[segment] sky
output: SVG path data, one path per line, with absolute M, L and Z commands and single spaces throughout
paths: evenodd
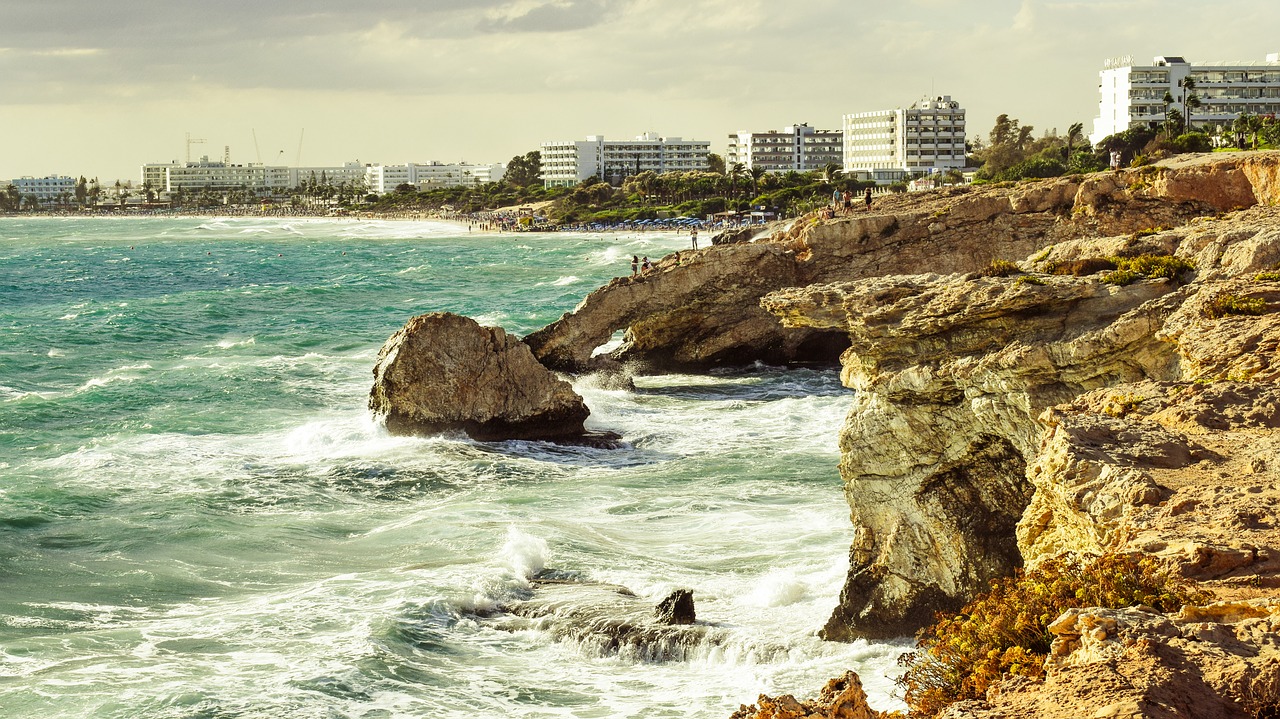
M 504 162 L 552 140 L 583 139 L 587 134 L 626 139 L 644 132 L 712 141 L 712 151 L 723 152 L 731 131 L 773 129 L 797 122 L 837 130 L 844 113 L 906 107 L 925 96 L 950 95 L 967 110 L 969 135 L 985 135 L 1003 112 L 1042 131 L 1082 121 L 1088 134 L 1098 105 L 1097 74 L 1106 58 L 1132 54 L 1140 63 L 1166 53 L 1198 60 L 1260 60 L 1280 50 L 1280 11 L 1271 0 L 763 0 L 75 0 L 0 0 L 0 178 L 54 174 L 137 180 L 141 163 L 185 160 L 187 135 L 207 142 L 192 145 L 192 156 L 220 159 L 227 145 L 233 163 L 325 165 L 420 162 Z

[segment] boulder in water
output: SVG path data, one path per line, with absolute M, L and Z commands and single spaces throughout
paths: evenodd
M 697 620 L 692 591 L 684 589 L 674 591 L 659 603 L 656 607 L 654 613 L 660 623 L 671 625 L 692 624 Z
M 590 411 L 571 386 L 537 361 L 527 345 L 498 328 L 482 326 L 470 318 L 448 313 L 431 313 L 412 318 L 383 345 L 373 372 L 375 379 L 368 406 L 393 435 L 426 435 L 460 429 L 476 440 L 491 441 L 511 439 L 544 440 L 576 440 L 585 434 L 583 424 Z

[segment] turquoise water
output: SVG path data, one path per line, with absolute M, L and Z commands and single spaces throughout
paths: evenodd
M 601 450 L 517 442 L 482 444 L 457 437 L 392 438 L 371 422 L 364 406 L 380 344 L 412 314 L 452 310 L 523 335 L 554 319 L 607 279 L 626 272 L 631 253 L 656 257 L 687 244 L 681 236 L 471 235 L 443 223 L 165 219 L 135 220 L 2 219 L 0 234 L 0 717 L 723 717 L 761 692 L 811 692 L 846 667 L 862 671 L 875 705 L 892 706 L 890 673 L 900 646 L 822 643 L 814 637 L 840 592 L 851 530 L 836 471 L 836 433 L 850 400 L 834 372 L 756 368 L 749 372 L 642 377 L 634 394 L 579 386 L 593 412 L 588 426 L 623 433 L 625 449 Z M 677 586 L 694 589 L 700 619 L 726 630 L 730 641 L 698 646 L 678 661 L 610 652 L 539 626 L 513 630 L 484 619 L 485 609 L 528 591 L 528 578 L 543 568 L 628 587 L 652 603 Z

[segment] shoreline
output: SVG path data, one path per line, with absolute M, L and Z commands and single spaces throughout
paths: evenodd
M 57 213 L 38 212 L 34 213 L 0 213 L 0 221 L 26 219 L 53 220 L 196 220 L 211 221 L 266 220 L 325 222 L 359 222 L 436 223 L 456 227 L 461 234 L 493 236 L 536 234 L 566 234 L 660 236 L 688 236 L 688 228 L 603 227 L 599 229 L 564 229 L 544 228 L 521 230 L 482 229 L 483 223 L 436 216 L 409 216 L 402 214 L 384 215 L 372 213 L 349 215 L 192 213 L 164 213 L 146 214 L 125 212 L 89 213 Z M 706 242 L 710 242 L 712 235 L 726 230 L 705 228 Z

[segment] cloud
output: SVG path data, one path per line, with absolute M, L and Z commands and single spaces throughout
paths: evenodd
M 489 11 L 483 21 L 477 23 L 477 29 L 489 33 L 512 32 L 562 32 L 585 29 L 598 25 L 611 13 L 607 0 L 547 0 L 536 2 L 526 0 Z M 621 12 L 621 8 L 614 7 L 613 13 Z

